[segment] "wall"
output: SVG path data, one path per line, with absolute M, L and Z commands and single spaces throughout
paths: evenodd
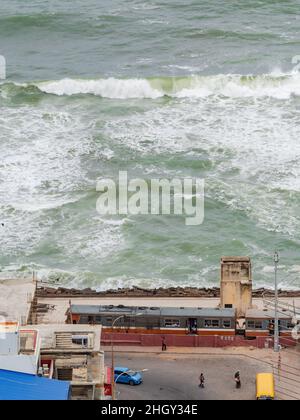
M 102 345 L 110 345 L 113 337 L 114 345 L 139 346 L 161 346 L 163 336 L 165 339 L 167 346 L 178 347 L 228 347 L 251 346 L 259 348 L 272 347 L 273 345 L 273 339 L 270 337 L 258 337 L 252 340 L 248 340 L 241 336 L 204 336 L 182 335 L 163 335 L 155 334 L 113 333 L 114 334 L 106 333 L 102 333 Z M 280 341 L 283 346 L 295 346 L 296 342 L 290 338 L 281 338 Z
M 33 374 L 37 374 L 37 360 L 35 355 L 23 355 L 1 356 L 0 354 L 0 369 L 7 370 L 24 373 Z
M 5 355 L 9 354 L 13 355 L 17 355 L 19 350 L 19 336 L 17 332 L 12 332 L 14 333 L 8 332 L 10 333 L 5 333 L 3 334 L 3 338 L 0 337 L 0 355 Z

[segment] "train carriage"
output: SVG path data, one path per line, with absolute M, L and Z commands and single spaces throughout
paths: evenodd
M 67 322 L 78 324 L 102 324 L 104 331 L 108 332 L 112 330 L 112 324 L 119 316 L 120 318 L 115 326 L 114 331 L 122 331 L 151 334 L 172 334 L 217 335 L 235 335 L 236 321 L 235 310 L 231 308 L 222 309 L 216 308 L 204 308 L 144 307 L 128 307 L 121 305 L 117 306 L 85 305 L 71 305 L 67 313 Z
M 270 309 L 260 310 L 254 309 L 250 309 L 246 311 L 245 324 L 245 337 L 274 336 L 275 315 L 275 311 Z M 281 337 L 287 336 L 291 336 L 291 332 L 294 327 L 292 316 L 290 312 L 281 310 L 280 309 L 278 319 L 279 317 L 279 332 Z

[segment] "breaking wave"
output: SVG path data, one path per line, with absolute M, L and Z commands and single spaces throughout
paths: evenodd
M 142 79 L 137 78 L 127 79 L 106 78 L 85 80 L 86 79 L 72 79 L 68 78 L 55 81 L 50 81 L 27 84 L 16 84 L 8 83 L 0 85 L 0 94 L 4 96 L 17 90 L 28 91 L 32 93 L 36 91 L 59 96 L 67 96 L 88 94 L 111 99 L 157 99 L 165 96 L 179 98 L 204 98 L 212 96 L 239 98 L 260 98 L 269 97 L 281 100 L 285 100 L 300 95 L 300 74 L 296 72 L 288 74 L 273 73 L 262 75 L 246 75 L 248 76 L 236 75 L 196 76 L 182 77 L 165 77 Z

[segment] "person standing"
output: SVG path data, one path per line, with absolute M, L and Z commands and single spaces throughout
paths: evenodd
M 203 373 L 201 373 L 199 379 L 200 382 L 199 385 L 200 388 L 204 388 L 205 378 Z
M 166 351 L 167 349 L 166 341 L 165 337 L 162 337 L 162 351 Z
M 240 373 L 238 370 L 235 374 L 234 379 L 235 377 L 236 387 L 237 389 L 241 388 L 241 382 Z

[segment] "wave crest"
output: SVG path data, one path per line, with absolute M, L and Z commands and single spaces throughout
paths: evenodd
M 289 99 L 293 96 L 300 96 L 300 73 L 292 73 L 290 74 L 268 74 L 255 76 L 251 75 L 246 76 L 238 75 L 195 76 L 183 77 L 170 77 L 121 79 L 113 78 L 93 79 L 89 80 L 81 79 L 72 79 L 68 78 L 54 81 L 41 82 L 28 84 L 15 84 L 14 87 L 20 89 L 30 89 L 31 93 L 33 88 L 37 88 L 40 92 L 60 96 L 64 96 L 83 95 L 88 94 L 110 99 L 156 99 L 164 96 L 178 98 L 206 98 L 211 96 L 235 98 L 260 98 L 269 97 L 281 100 Z M 0 85 L 0 95 L 9 85 L 11 88 L 11 83 Z

